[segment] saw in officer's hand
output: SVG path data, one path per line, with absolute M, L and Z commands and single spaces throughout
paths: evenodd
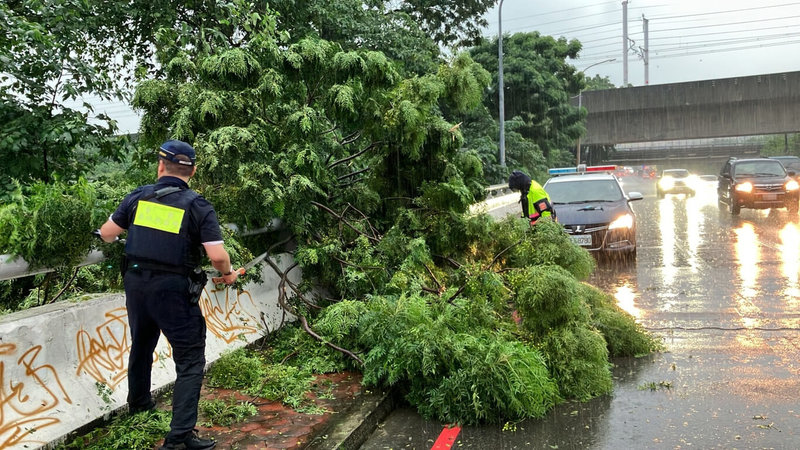
M 260 255 L 240 268 L 234 271 L 241 276 L 245 275 L 247 271 L 254 267 L 256 265 L 260 263 L 267 258 L 268 254 L 269 253 L 265 252 Z M 211 281 L 215 284 L 224 284 L 224 278 L 220 276 L 221 277 L 213 277 Z

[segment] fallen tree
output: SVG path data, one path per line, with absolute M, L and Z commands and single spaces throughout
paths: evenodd
M 361 369 L 368 384 L 397 386 L 423 414 L 447 421 L 473 423 L 541 416 L 563 398 L 587 399 L 612 390 L 608 356 L 649 353 L 659 346 L 603 293 L 581 283 L 594 267 L 589 253 L 571 244 L 557 223 L 544 222 L 531 229 L 524 220 L 508 219 L 497 223 L 486 215 L 469 216 L 468 207 L 482 196 L 482 167 L 477 155 L 463 150 L 459 127 L 445 121 L 441 110 L 462 111 L 478 106 L 489 74 L 464 54 L 456 56 L 433 74 L 403 79 L 383 53 L 362 50 L 346 51 L 338 44 L 310 37 L 285 46 L 268 16 L 241 12 L 226 19 L 246 32 L 231 28 L 229 38 L 213 41 L 205 48 L 173 46 L 162 50 L 164 77 L 139 84 L 133 104 L 144 111 L 142 134 L 145 149 L 169 137 L 193 142 L 198 151 L 199 170 L 194 187 L 215 204 L 222 218 L 246 227 L 259 227 L 276 215 L 286 224 L 285 242 L 293 242 L 297 264 L 281 272 L 280 304 L 298 318 L 307 337 L 305 348 L 320 346 L 341 356 L 340 365 Z M 287 273 L 301 266 L 306 279 L 314 279 L 330 295 L 311 299 L 309 286 L 292 284 Z

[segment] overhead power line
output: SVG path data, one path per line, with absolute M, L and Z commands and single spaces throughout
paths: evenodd
M 658 46 L 651 46 L 649 50 L 653 51 L 657 50 L 664 51 L 666 46 L 675 45 L 680 49 L 693 48 L 697 46 L 728 45 L 742 43 L 750 43 L 759 41 L 792 38 L 800 36 L 800 32 L 794 33 L 766 34 L 758 35 L 740 36 L 718 39 L 694 40 L 683 42 L 673 42 L 677 40 L 681 40 L 686 36 L 674 36 L 658 38 L 661 40 L 670 40 Z M 590 48 L 595 51 L 608 47 L 617 46 L 619 43 L 613 43 L 596 46 Z M 666 48 L 667 51 L 672 48 Z M 592 53 L 593 56 L 598 53 Z
M 720 11 L 701 13 L 671 16 L 661 16 L 663 17 L 655 16 L 650 19 L 652 20 L 673 19 L 682 18 L 724 14 L 737 12 L 741 12 L 767 9 L 790 6 L 800 5 L 800 2 L 795 2 L 793 3 L 789 3 L 778 5 L 769 5 L 756 7 L 731 10 Z
M 778 18 L 759 19 L 737 22 L 732 22 L 717 24 L 711 24 L 699 26 L 685 27 L 665 29 L 660 29 L 651 26 L 650 33 L 661 33 L 666 32 L 688 30 L 700 28 L 707 28 L 729 26 L 736 25 L 740 25 L 770 21 L 794 19 L 800 18 L 800 15 L 796 15 L 792 16 L 786 16 Z
M 580 9 L 583 10 L 589 8 L 607 5 L 612 4 L 616 4 L 618 1 L 609 1 L 591 5 L 587 5 L 583 6 L 551 11 L 547 12 L 534 14 L 525 16 L 520 16 L 514 19 L 509 20 L 518 20 L 536 17 L 541 17 L 550 15 L 559 14 Z M 497 20 L 491 20 L 487 22 L 490 24 L 497 24 Z M 506 20 L 503 21 L 506 22 Z

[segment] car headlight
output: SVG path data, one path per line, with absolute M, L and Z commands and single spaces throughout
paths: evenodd
M 670 177 L 663 177 L 659 182 L 659 186 L 663 189 L 671 189 L 674 185 L 674 180 Z
M 751 193 L 753 189 L 753 186 L 751 182 L 742 182 L 744 183 L 737 184 L 735 188 L 736 191 L 741 192 L 747 193 Z
M 627 213 L 615 219 L 609 226 L 609 229 L 629 228 L 628 229 L 632 228 L 634 220 L 632 214 Z
M 790 180 L 790 181 L 786 183 L 785 187 L 787 191 L 792 191 L 800 189 L 800 185 L 797 181 L 793 180 Z

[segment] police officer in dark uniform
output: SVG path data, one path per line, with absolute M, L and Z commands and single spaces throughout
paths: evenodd
M 203 248 L 214 268 L 221 272 L 225 283 L 232 284 L 238 277 L 223 246 L 223 240 L 217 217 L 212 205 L 188 186 L 187 182 L 196 171 L 194 149 L 184 141 L 170 140 L 161 145 L 158 154 L 158 179 L 156 184 L 139 187 L 127 196 L 100 230 L 100 237 L 110 243 L 127 229 L 124 281 L 129 324 L 132 338 L 128 369 L 128 401 L 131 412 L 151 410 L 156 407 L 150 392 L 153 354 L 161 332 L 171 345 L 177 374 L 173 394 L 171 429 L 161 449 L 211 449 L 217 444 L 212 440 L 199 438 L 195 426 L 205 363 L 205 343 L 206 325 L 198 301 L 206 275 L 199 269 Z

